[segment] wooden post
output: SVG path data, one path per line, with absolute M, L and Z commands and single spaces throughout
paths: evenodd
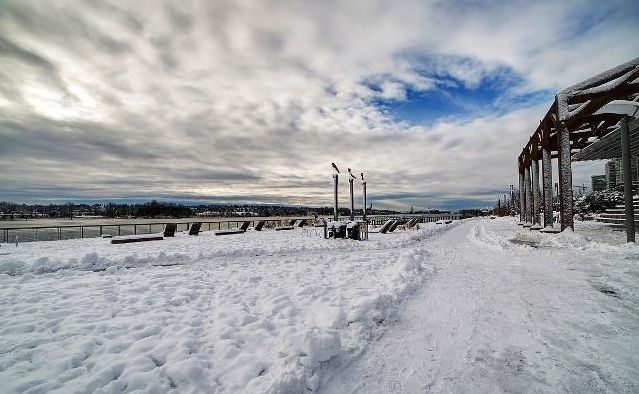
M 518 164 L 519 180 L 519 195 L 520 217 L 520 221 L 519 225 L 523 225 L 525 222 L 525 186 L 524 173 L 522 167 L 521 160 Z
M 568 228 L 574 229 L 573 206 L 572 175 L 571 162 L 570 133 L 563 122 L 559 121 L 558 126 L 559 167 L 560 181 L 559 185 L 560 193 L 560 200 L 561 232 Z
M 543 181 L 544 203 L 544 231 L 553 230 L 553 219 L 554 221 L 553 213 L 552 168 L 552 163 L 550 149 L 551 148 L 545 147 L 542 150 L 542 161 Z
M 532 177 L 533 210 L 532 219 L 533 226 L 530 228 L 533 230 L 538 230 L 542 228 L 541 224 L 540 211 L 540 201 L 539 178 L 539 172 L 537 154 L 537 148 L 538 147 L 534 146 L 535 151 L 533 155 L 531 163 Z
M 530 173 L 530 167 L 527 165 L 525 165 L 524 172 L 524 177 L 525 199 L 525 220 L 524 227 L 528 227 L 532 226 L 532 195 Z
M 627 242 L 635 242 L 635 233 L 634 212 L 632 183 L 631 160 L 629 129 L 629 116 L 625 116 L 621 121 L 620 133 L 621 135 L 621 143 L 622 163 L 624 190 L 625 222 L 626 233 L 627 237 Z

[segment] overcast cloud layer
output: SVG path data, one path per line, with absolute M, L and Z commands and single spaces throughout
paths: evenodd
M 508 184 L 516 182 L 516 156 L 549 105 L 557 90 L 639 55 L 639 1 L 512 2 L 435 1 L 111 1 L 15 1 L 0 1 L 0 200 L 151 198 L 211 201 L 241 201 L 319 205 L 330 205 L 330 162 L 366 172 L 373 201 L 376 207 L 452 207 L 481 206 L 504 193 Z M 424 93 L 437 92 L 456 101 L 450 89 L 480 92 L 488 85 L 497 92 L 488 109 L 463 100 L 464 114 L 449 113 L 426 123 L 399 116 L 392 109 Z M 593 166 L 576 168 L 576 183 L 586 175 Z M 423 101 L 425 115 L 431 110 L 428 100 Z

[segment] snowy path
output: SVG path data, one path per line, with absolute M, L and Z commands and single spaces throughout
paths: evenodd
M 562 239 L 566 247 L 544 243 L 545 236 L 521 232 L 520 238 L 526 242 L 542 242 L 542 247 L 518 246 L 507 240 L 514 231 L 513 221 L 468 221 L 429 241 L 427 248 L 433 254 L 429 263 L 435 267 L 435 275 L 407 305 L 400 315 L 400 322 L 391 328 L 383 338 L 352 364 L 325 374 L 321 385 L 323 393 L 509 392 L 637 392 L 639 388 L 639 255 L 636 248 L 614 248 L 588 243 L 577 237 Z

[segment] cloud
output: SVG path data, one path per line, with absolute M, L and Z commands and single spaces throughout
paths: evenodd
M 126 3 L 102 1 L 66 2 L 11 1 L 0 3 L 0 168 L 0 199 L 159 197 L 217 201 L 230 200 L 320 205 L 330 204 L 330 161 L 367 173 L 372 201 L 381 206 L 406 207 L 469 206 L 473 200 L 482 205 L 515 180 L 516 156 L 548 106 L 525 101 L 541 91 L 553 91 L 636 56 L 639 51 L 636 22 L 639 7 L 632 1 L 558 3 L 550 2 L 476 2 L 302 1 L 211 2 L 194 0 L 179 2 L 142 1 Z M 447 116 L 426 126 L 398 118 L 378 104 L 380 100 L 405 101 L 410 92 L 446 91 L 453 85 L 475 90 L 487 81 L 499 87 L 498 112 L 475 109 L 461 117 Z

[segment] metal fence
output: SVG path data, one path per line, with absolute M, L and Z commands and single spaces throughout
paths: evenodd
M 221 230 L 237 228 L 246 220 L 235 219 L 233 220 L 218 220 L 212 221 L 194 220 L 182 222 L 165 222 L 114 224 L 42 226 L 14 227 L 0 228 L 0 243 L 45 241 L 103 237 L 103 235 L 118 236 L 159 233 L 163 231 L 166 224 L 171 223 L 177 224 L 177 231 L 188 231 L 191 225 L 198 222 L 202 223 L 201 231 Z M 377 215 L 367 216 L 368 223 L 374 225 L 381 225 L 388 219 L 403 220 L 419 217 L 420 223 L 433 222 L 441 219 L 452 220 L 460 219 L 460 215 L 454 214 L 428 214 L 424 215 Z M 293 220 L 311 219 L 307 218 L 291 218 L 250 220 L 253 227 L 258 221 L 265 220 L 265 228 L 280 226 Z M 362 217 L 357 215 L 356 220 L 361 221 Z M 348 217 L 341 217 L 340 220 L 348 220 Z M 324 218 L 329 222 L 333 218 Z
M 413 215 L 384 215 L 368 216 L 367 218 L 369 223 L 377 226 L 385 223 L 388 219 L 397 220 L 409 220 L 415 218 L 419 218 L 419 223 L 425 223 L 436 222 L 439 220 L 457 220 L 461 219 L 461 214 L 448 214 L 444 213 L 442 214 L 435 214 Z
M 118 236 L 159 233 L 163 232 L 166 224 L 173 223 L 177 224 L 177 231 L 188 231 L 193 223 L 202 222 L 201 231 L 221 230 L 239 228 L 243 222 L 248 220 L 237 219 L 235 220 L 225 220 L 207 221 L 195 220 L 183 222 L 166 222 L 113 224 L 44 226 L 12 227 L 0 228 L 1 243 L 26 242 L 60 240 L 103 237 L 103 235 Z M 267 219 L 262 219 L 265 223 L 264 228 L 280 226 L 293 220 L 302 218 Z M 258 220 L 251 220 L 251 226 L 255 226 Z

